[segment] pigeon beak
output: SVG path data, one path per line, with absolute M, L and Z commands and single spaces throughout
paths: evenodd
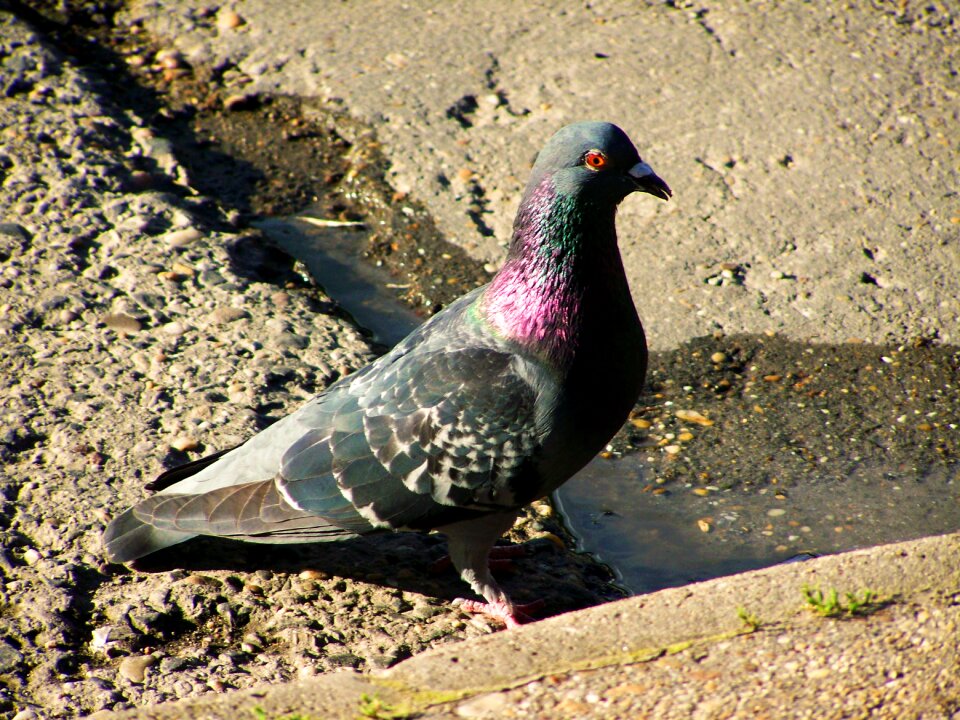
M 627 171 L 627 175 L 633 180 L 638 190 L 651 194 L 664 200 L 668 200 L 671 196 L 672 192 L 669 187 L 652 169 L 647 163 L 640 161 Z

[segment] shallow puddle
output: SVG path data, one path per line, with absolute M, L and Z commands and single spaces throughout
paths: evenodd
M 821 555 L 960 530 L 960 485 L 955 471 L 939 469 L 913 481 L 818 483 L 815 479 L 794 484 L 787 495 L 771 488 L 719 490 L 676 486 L 661 494 L 646 493 L 645 463 L 641 455 L 634 454 L 618 459 L 597 458 L 556 493 L 560 511 L 583 549 L 614 569 L 621 583 L 634 595 L 780 563 L 806 553 Z M 887 468 L 877 467 L 864 474 L 876 478 L 884 478 Z
M 308 212 L 303 215 L 264 219 L 253 223 L 284 250 L 304 263 L 313 278 L 359 325 L 372 333 L 377 342 L 391 347 L 401 340 L 423 320 L 388 292 L 393 281 L 388 273 L 362 260 L 362 253 L 367 243 L 367 233 L 363 227 L 324 227 L 313 224 L 307 217 L 312 217 Z

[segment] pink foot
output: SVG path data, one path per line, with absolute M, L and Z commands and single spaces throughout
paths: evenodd
M 504 623 L 508 629 L 516 628 L 525 623 L 529 623 L 535 621 L 531 614 L 543 609 L 545 602 L 539 599 L 530 603 L 512 606 L 505 602 L 489 603 L 461 598 L 457 598 L 453 604 L 469 614 L 481 614 L 500 621 Z

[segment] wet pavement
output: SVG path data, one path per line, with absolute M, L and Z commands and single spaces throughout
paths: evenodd
M 716 490 L 698 496 L 691 487 L 658 496 L 643 492 L 650 469 L 635 454 L 614 460 L 597 459 L 563 487 L 559 494 L 560 510 L 582 548 L 615 569 L 619 581 L 635 595 L 790 561 L 954 531 L 960 528 L 960 497 L 956 473 L 938 469 L 915 481 L 893 482 L 882 488 L 862 482 L 800 485 L 787 496 L 767 488 Z M 878 478 L 885 469 L 876 468 Z

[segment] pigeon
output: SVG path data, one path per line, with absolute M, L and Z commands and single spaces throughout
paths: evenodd
M 431 318 L 378 360 L 333 384 L 298 409 L 235 448 L 168 471 L 152 484 L 157 491 L 111 521 L 104 534 L 105 554 L 111 562 L 126 563 L 202 534 L 258 543 L 330 542 L 385 531 L 438 531 L 447 535 L 450 560 L 463 579 L 482 600 L 462 601 L 465 611 L 487 613 L 511 628 L 529 619 L 498 585 L 489 569 L 490 550 L 527 504 L 554 491 L 596 455 L 623 424 L 642 391 L 647 359 L 645 336 L 633 302 L 617 244 L 615 216 L 619 202 L 636 190 L 667 200 L 673 193 L 643 160 L 624 131 L 608 122 L 581 122 L 559 129 L 538 154 L 516 215 L 511 243 L 504 264 L 488 284 L 468 293 Z

